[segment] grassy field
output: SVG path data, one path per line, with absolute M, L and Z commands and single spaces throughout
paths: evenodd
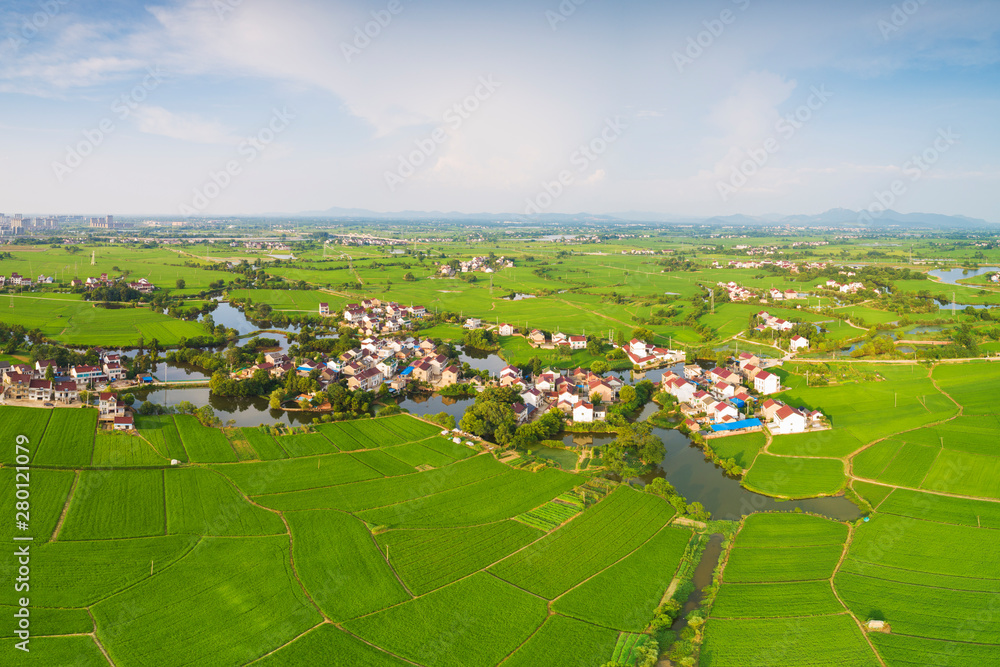
M 136 421 L 136 426 L 142 436 L 147 439 L 162 456 L 184 462 L 188 462 L 188 456 L 178 433 L 173 416 L 169 415 L 161 416 L 137 416 Z
M 812 459 L 780 457 L 762 453 L 757 457 L 749 471 L 743 479 L 743 484 L 749 489 L 771 495 L 792 498 L 802 498 L 835 494 L 844 487 L 847 481 L 842 461 L 833 459 Z
M 615 631 L 556 614 L 549 617 L 538 631 L 504 663 L 504 667 L 562 667 L 569 665 L 584 667 L 600 667 L 612 653 L 615 647 L 618 635 Z
M 557 599 L 552 607 L 560 613 L 599 625 L 625 631 L 641 632 L 647 625 L 669 584 L 692 535 L 690 530 L 666 527 L 627 557 Z
M 243 498 L 238 493 L 222 476 L 205 469 L 189 468 L 165 471 L 164 478 L 166 494 L 167 518 L 167 532 L 199 535 L 236 536 L 281 534 L 286 530 L 278 515 L 252 505 Z
M 33 459 L 34 464 L 71 467 L 82 467 L 90 465 L 99 412 L 94 409 L 52 409 L 44 437 L 40 443 Z
M 766 437 L 763 432 L 752 433 L 713 438 L 706 441 L 708 445 L 721 459 L 726 460 L 732 458 L 743 468 L 748 468 L 765 444 Z
M 124 470 L 120 471 L 83 471 L 73 495 L 60 537 L 67 540 L 108 539 L 162 535 L 166 533 L 166 520 L 163 479 L 164 470 Z
M 854 620 L 846 615 L 807 616 L 790 619 L 712 619 L 706 627 L 704 644 L 701 653 L 701 663 L 704 667 L 745 666 L 768 664 L 792 665 L 874 667 L 880 664 L 863 637 Z
M 93 447 L 92 465 L 98 467 L 134 467 L 167 466 L 170 462 L 153 449 L 148 442 L 137 436 L 121 432 L 107 432 L 103 431 L 96 434 Z
M 229 442 L 220 429 L 201 426 L 195 417 L 188 415 L 176 415 L 174 418 L 177 430 L 183 443 L 184 447 L 192 462 L 203 463 L 213 463 L 236 462 L 238 457 Z

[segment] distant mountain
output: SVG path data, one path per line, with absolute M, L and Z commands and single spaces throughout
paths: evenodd
M 337 220 L 401 220 L 506 221 L 519 222 L 592 224 L 596 223 L 623 224 L 631 222 L 671 224 L 694 224 L 714 226 L 786 226 L 809 227 L 860 227 L 883 228 L 889 227 L 959 229 L 991 228 L 997 223 L 965 216 L 928 213 L 901 213 L 889 209 L 877 215 L 843 208 L 836 208 L 817 214 L 801 214 L 791 215 L 769 214 L 758 216 L 739 214 L 712 217 L 682 216 L 639 211 L 617 212 L 609 214 L 594 214 L 583 212 L 573 214 L 545 213 L 529 216 L 518 213 L 470 213 L 454 211 L 414 211 L 380 212 L 367 209 L 333 207 L 322 211 L 308 211 L 294 215 L 303 218 L 325 218 Z

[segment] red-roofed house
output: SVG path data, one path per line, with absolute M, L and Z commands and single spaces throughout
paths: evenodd
M 754 388 L 760 393 L 766 395 L 778 392 L 780 388 L 780 384 L 778 376 L 762 370 L 754 378 Z

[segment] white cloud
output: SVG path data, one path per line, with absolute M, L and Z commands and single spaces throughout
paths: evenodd
M 213 144 L 238 144 L 239 138 L 231 130 L 218 122 L 205 120 L 193 114 L 177 114 L 159 106 L 143 105 L 136 108 L 132 114 L 138 129 L 142 132 L 196 143 Z

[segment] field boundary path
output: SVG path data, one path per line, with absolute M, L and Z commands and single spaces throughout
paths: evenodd
M 882 667 L 886 667 L 886 663 L 870 639 L 862 623 L 847 606 L 844 602 L 836 588 L 835 583 L 835 578 L 839 571 L 848 553 L 853 540 L 854 528 L 853 524 L 847 522 L 848 534 L 844 542 L 842 552 L 828 580 L 830 584 L 833 594 L 844 609 L 845 613 L 851 617 L 857 625 L 862 635 Z

